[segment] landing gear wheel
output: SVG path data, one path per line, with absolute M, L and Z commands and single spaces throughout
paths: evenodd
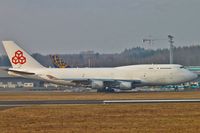
M 113 93 L 111 92 L 115 92 L 113 88 L 106 88 L 106 92 Z
M 114 89 L 106 87 L 107 88 L 97 89 L 97 92 L 101 92 L 110 93 L 115 92 Z

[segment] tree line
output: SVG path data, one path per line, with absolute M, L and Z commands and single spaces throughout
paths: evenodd
M 169 62 L 169 50 L 167 49 L 158 49 L 154 50 L 150 49 L 146 49 L 139 47 L 133 47 L 135 48 L 126 49 L 119 53 L 108 54 L 93 52 L 82 52 L 78 54 L 67 54 L 57 55 L 61 58 L 69 65 L 73 67 L 111 67 L 127 65 L 142 64 L 168 64 Z M 174 47 L 173 54 L 174 52 L 174 64 L 181 64 L 187 66 L 200 66 L 200 46 L 196 45 L 196 46 Z M 43 65 L 47 67 L 53 67 L 53 65 L 49 55 L 44 55 L 36 53 L 35 54 L 31 55 Z M 2 55 L 1 57 L 0 55 L 0 65 L 3 66 L 10 66 L 10 63 L 7 56 L 6 55 Z

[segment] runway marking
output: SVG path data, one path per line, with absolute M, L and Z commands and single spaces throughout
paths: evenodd
M 132 104 L 137 103 L 178 103 L 193 102 L 200 102 L 200 99 L 147 99 L 143 100 L 104 100 L 104 103 L 107 104 L 122 103 L 134 103 Z

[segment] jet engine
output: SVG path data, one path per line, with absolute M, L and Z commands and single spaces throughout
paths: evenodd
M 104 82 L 102 81 L 92 81 L 91 85 L 92 89 L 103 89 L 104 87 Z
M 122 90 L 131 90 L 133 88 L 132 83 L 133 82 L 129 82 L 123 81 L 121 83 L 120 81 L 119 88 Z

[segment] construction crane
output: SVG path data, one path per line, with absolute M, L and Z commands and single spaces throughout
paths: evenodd
M 174 44 L 173 46 L 174 40 L 173 42 L 174 37 L 172 35 L 168 35 L 168 37 L 170 45 L 169 52 L 170 52 L 169 56 L 170 54 L 169 62 L 170 60 L 170 64 L 173 64 L 173 52 Z M 149 38 L 146 38 L 141 41 L 144 43 L 148 42 L 149 44 L 153 44 L 154 41 L 166 40 L 168 39 L 152 39 L 152 38 L 150 35 Z
M 54 66 L 54 67 L 59 68 L 70 68 L 70 66 L 63 61 L 65 60 L 61 59 L 58 55 L 50 55 L 50 57 Z
M 159 41 L 166 40 L 168 39 L 160 39 L 156 38 L 158 39 L 152 38 L 152 36 L 150 36 L 147 38 L 142 39 L 143 44 L 144 43 L 148 42 L 148 44 L 153 44 L 154 42 L 155 41 Z

